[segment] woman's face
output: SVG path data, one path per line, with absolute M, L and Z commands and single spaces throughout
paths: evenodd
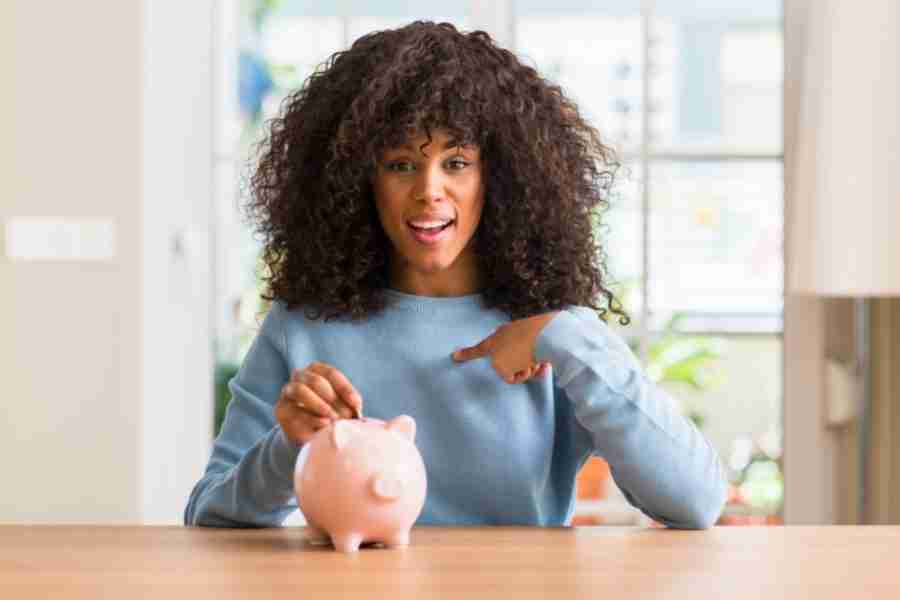
M 471 242 L 480 221 L 484 200 L 480 149 L 474 146 L 458 146 L 445 130 L 433 130 L 430 143 L 425 135 L 417 136 L 402 146 L 389 149 L 382 154 L 373 182 L 375 200 L 381 223 L 393 246 L 391 265 L 392 285 L 401 291 L 420 295 L 451 296 L 475 293 L 479 288 L 477 257 Z

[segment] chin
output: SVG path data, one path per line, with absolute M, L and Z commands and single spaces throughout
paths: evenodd
M 449 260 L 429 260 L 425 261 L 421 261 L 411 262 L 415 269 L 425 273 L 437 273 L 446 270 L 452 266 L 453 261 Z

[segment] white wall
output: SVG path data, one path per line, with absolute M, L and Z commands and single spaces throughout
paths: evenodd
M 823 300 L 813 296 L 803 296 L 787 293 L 785 298 L 784 319 L 784 400 L 783 404 L 785 501 L 784 518 L 787 525 L 833 524 L 837 522 L 837 507 L 834 494 L 837 441 L 824 427 L 824 375 L 825 313 Z M 805 45 L 805 27 L 809 10 L 816 10 L 817 4 L 808 0 L 784 0 L 785 79 L 784 94 L 785 168 L 785 249 L 790 248 L 790 240 L 794 230 L 788 208 L 794 189 L 793 173 L 796 149 L 796 130 L 799 120 L 799 94 Z
M 0 2 L 0 72 L 3 76 L 0 98 L 0 176 L 5 184 L 0 201 L 0 372 L 4 397 L 0 411 L 0 471 L 3 475 L 0 522 L 178 522 L 190 486 L 200 474 L 209 450 L 211 426 L 211 361 L 208 324 L 210 284 L 205 245 L 210 194 L 210 20 L 212 0 L 186 3 L 167 0 L 36 3 L 25 0 Z M 10 260 L 3 225 L 20 216 L 49 216 L 73 219 L 107 216 L 115 224 L 116 252 L 112 260 L 96 262 Z M 185 229 L 197 243 L 184 259 L 170 254 L 173 232 Z

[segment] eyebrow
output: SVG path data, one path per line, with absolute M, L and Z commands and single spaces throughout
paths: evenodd
M 474 149 L 475 145 L 471 143 L 466 143 L 456 139 L 451 139 L 446 142 L 442 150 L 445 150 L 458 147 L 463 148 L 469 147 Z M 404 149 L 408 149 L 414 151 L 421 149 L 423 147 L 417 148 L 413 147 L 411 143 L 407 142 L 398 148 Z M 428 143 L 425 147 L 432 144 Z

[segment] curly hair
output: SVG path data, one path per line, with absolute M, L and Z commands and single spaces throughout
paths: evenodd
M 617 167 L 615 155 L 563 91 L 495 43 L 485 31 L 459 32 L 452 24 L 417 21 L 399 28 L 373 32 L 356 40 L 349 49 L 334 53 L 298 88 L 285 97 L 257 147 L 260 157 L 252 178 L 248 214 L 263 242 L 264 300 L 282 300 L 289 309 L 301 305 L 310 319 L 362 319 L 385 307 L 392 244 L 380 225 L 370 179 L 384 150 L 404 143 L 412 134 L 444 128 L 461 142 L 478 144 L 485 161 L 485 206 L 473 240 L 485 288 L 480 290 L 487 305 L 517 319 L 574 305 L 591 306 L 605 319 L 606 308 L 598 304 L 601 294 L 624 325 L 630 320 L 606 285 L 605 253 L 594 238 L 594 221 L 606 207 Z

